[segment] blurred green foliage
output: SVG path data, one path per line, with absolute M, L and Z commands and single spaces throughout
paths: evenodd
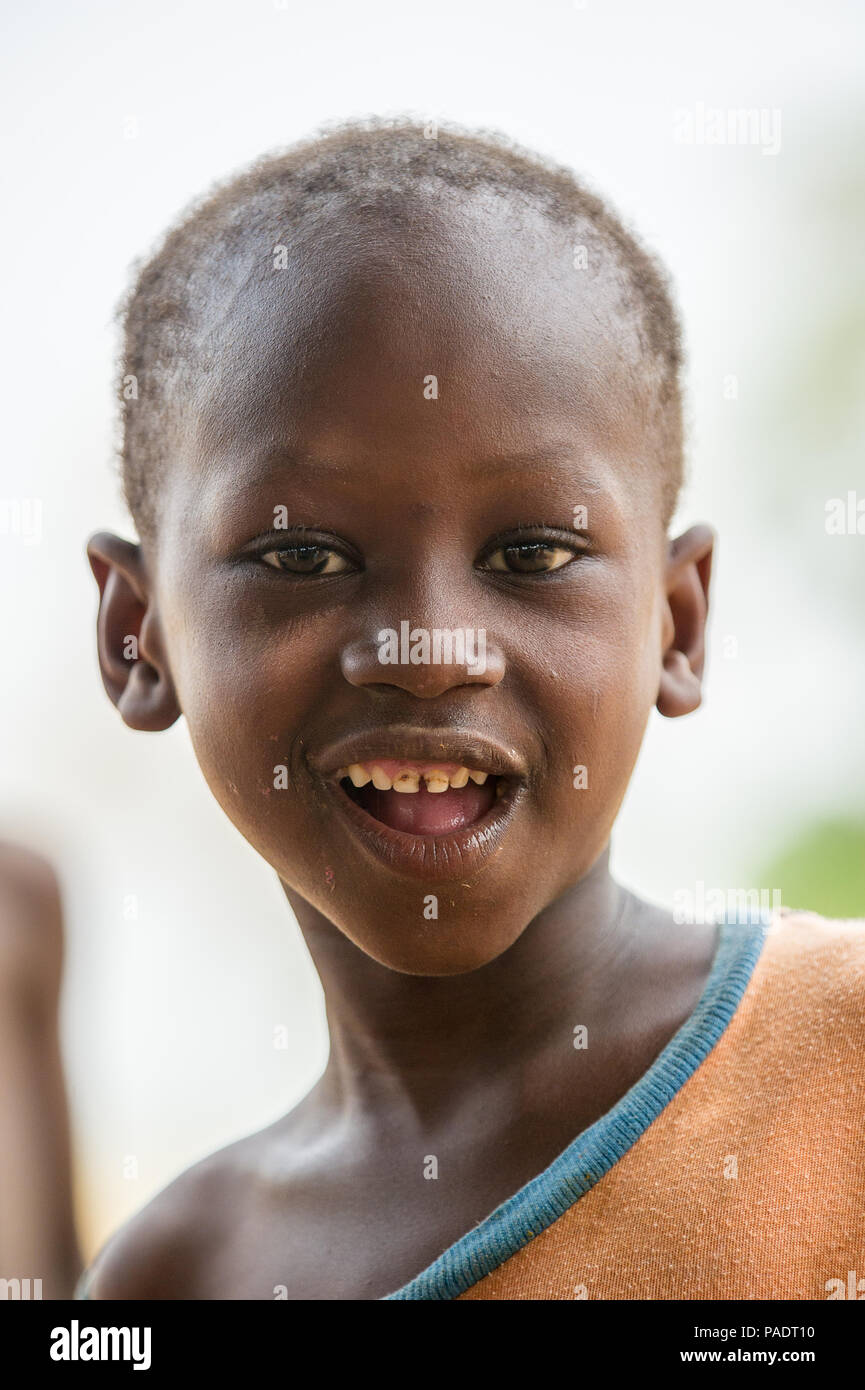
M 832 819 L 804 827 L 783 852 L 759 871 L 753 881 L 770 889 L 780 889 L 784 906 L 814 911 L 828 917 L 865 918 L 865 820 Z

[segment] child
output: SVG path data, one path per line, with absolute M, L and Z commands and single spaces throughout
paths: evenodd
M 165 730 L 183 713 L 203 775 L 228 817 L 278 874 L 323 982 L 332 1047 L 323 1076 L 293 1112 L 182 1173 L 100 1251 L 80 1291 L 97 1299 L 815 1298 L 865 1260 L 863 1105 L 856 1083 L 863 1040 L 865 926 L 781 911 L 771 923 L 683 924 L 619 886 L 608 872 L 609 840 L 653 706 L 675 718 L 699 707 L 713 534 L 704 524 L 667 538 L 682 476 L 679 328 L 664 273 L 604 205 L 563 170 L 495 138 L 407 122 L 352 123 L 256 164 L 197 204 L 142 269 L 124 308 L 124 485 L 141 544 L 99 533 L 88 548 L 101 596 L 97 645 L 106 689 L 133 730 Z

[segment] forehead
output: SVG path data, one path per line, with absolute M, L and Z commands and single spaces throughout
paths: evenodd
M 479 192 L 466 201 L 437 202 L 429 198 L 372 199 L 363 208 L 334 208 L 280 243 L 271 233 L 250 241 L 220 265 L 221 293 L 210 295 L 198 328 L 208 368 L 191 383 L 192 443 L 198 462 L 313 446 L 379 460 L 395 450 L 411 458 L 414 469 L 452 455 L 531 451 L 550 436 L 584 454 L 635 457 L 645 425 L 645 379 L 638 326 L 627 307 L 625 273 L 590 228 L 554 226 L 537 209 Z

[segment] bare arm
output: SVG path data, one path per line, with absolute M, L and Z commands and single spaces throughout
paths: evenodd
M 58 1010 L 63 954 L 62 910 L 56 877 L 49 864 L 27 850 L 0 843 L 0 1280 L 40 1280 L 43 1299 L 69 1299 L 82 1266 L 73 1213 L 69 1119 L 58 1033 Z

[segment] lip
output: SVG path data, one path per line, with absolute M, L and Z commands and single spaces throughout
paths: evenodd
M 528 767 L 518 751 L 472 731 L 451 728 L 431 729 L 391 726 L 353 734 L 331 744 L 309 760 L 314 770 L 327 779 L 337 780 L 338 771 L 352 763 L 374 761 L 376 757 L 403 758 L 408 761 L 455 762 L 472 769 L 486 771 L 495 775 L 525 781 L 528 776 Z
M 476 874 L 498 851 L 527 789 L 528 768 L 516 750 L 464 729 L 411 729 L 404 727 L 378 728 L 334 742 L 308 761 L 323 783 L 343 824 L 365 855 L 397 874 L 427 882 L 452 880 Z M 448 760 L 504 778 L 504 791 L 486 814 L 467 828 L 444 835 L 414 835 L 385 826 L 352 800 L 339 783 L 338 771 L 349 763 L 371 761 L 376 755 L 417 760 Z

